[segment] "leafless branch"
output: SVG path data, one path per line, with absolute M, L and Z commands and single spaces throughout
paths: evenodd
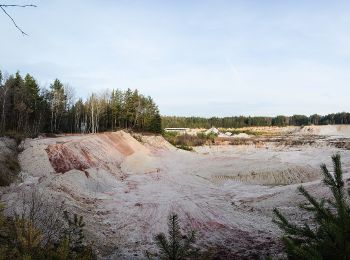
M 37 6 L 32 4 L 26 5 L 15 5 L 11 4 L 13 5 L 4 4 L 0 4 L 0 6 L 5 7 L 5 8 L 8 7 L 37 7 Z
M 15 21 L 10 14 L 8 14 L 6 10 L 5 9 L 5 8 L 12 7 L 18 7 L 22 8 L 29 7 L 37 7 L 37 6 L 32 4 L 26 5 L 19 5 L 11 4 L 13 5 L 4 4 L 0 4 L 0 7 L 5 14 L 6 15 L 8 16 L 11 21 L 12 21 L 14 25 L 22 34 L 23 35 L 29 35 L 27 34 L 17 25 Z

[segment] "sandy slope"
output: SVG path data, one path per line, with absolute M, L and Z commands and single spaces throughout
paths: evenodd
M 348 172 L 350 168 L 350 151 L 337 149 L 324 141 L 316 146 L 311 145 L 290 147 L 268 144 L 258 147 L 249 145 L 200 147 L 194 153 L 175 149 L 160 137 L 143 136 L 140 143 L 127 133 L 121 132 L 90 135 L 83 135 L 27 140 L 20 158 L 24 178 L 24 182 L 2 198 L 10 205 L 19 190 L 34 186 L 60 199 L 66 200 L 67 204 L 85 218 L 90 236 L 106 259 L 115 258 L 143 258 L 142 251 L 153 247 L 152 236 L 159 232 L 165 232 L 167 217 L 170 212 L 177 212 L 186 228 L 195 228 L 199 233 L 199 243 L 207 247 L 211 246 L 222 250 L 221 257 L 255 257 L 278 251 L 276 244 L 279 231 L 271 222 L 272 208 L 278 206 L 290 214 L 295 214 L 294 207 L 301 198 L 294 193 L 298 183 L 302 182 L 319 195 L 325 193 L 320 183 L 319 163 L 324 162 L 330 164 L 330 155 L 336 152 L 341 152 L 344 162 L 344 168 Z
M 303 127 L 300 131 L 300 134 L 322 135 L 325 136 L 334 136 L 350 138 L 350 125 L 327 125 L 323 126 L 307 126 Z

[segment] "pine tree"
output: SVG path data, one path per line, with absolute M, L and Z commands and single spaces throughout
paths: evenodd
M 283 240 L 286 252 L 290 259 L 350 259 L 350 204 L 349 202 L 350 190 L 345 191 L 341 165 L 340 154 L 332 155 L 334 170 L 334 174 L 330 173 L 325 164 L 320 165 L 324 176 L 323 182 L 330 190 L 332 195 L 332 199 L 323 199 L 319 201 L 311 195 L 304 187 L 300 186 L 297 190 L 308 200 L 308 205 L 300 205 L 301 210 L 305 210 L 313 215 L 314 224 L 304 223 L 301 225 L 291 223 L 278 209 L 274 209 L 275 218 L 274 221 L 284 232 Z
M 64 218 L 66 221 L 68 225 L 68 227 L 65 232 L 65 238 L 68 239 L 70 248 L 74 251 L 79 251 L 83 248 L 83 244 L 84 236 L 83 229 L 85 226 L 85 224 L 83 220 L 83 217 L 76 214 L 74 214 L 72 218 L 70 215 L 67 211 L 64 211 Z
M 187 235 L 183 235 L 181 232 L 178 217 L 176 214 L 170 214 L 168 221 L 168 239 L 164 233 L 157 234 L 154 238 L 156 244 L 159 249 L 159 259 L 168 260 L 178 260 L 187 259 L 191 257 L 197 256 L 199 252 L 193 245 L 196 241 L 196 235 L 195 231 L 190 231 Z M 154 255 L 146 251 L 146 256 L 150 259 Z
M 40 231 L 36 228 L 35 227 L 32 221 L 22 218 L 16 218 L 15 220 L 16 240 L 18 245 L 17 245 L 20 250 L 21 254 L 30 258 L 31 260 L 30 256 L 32 256 L 36 254 L 36 252 L 40 246 L 43 237 Z
M 158 111 L 157 111 L 155 115 L 153 117 L 150 124 L 150 128 L 149 130 L 154 133 L 161 133 L 162 131 L 161 117 Z

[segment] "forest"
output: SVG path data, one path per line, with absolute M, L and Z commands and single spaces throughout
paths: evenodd
M 223 118 L 215 117 L 208 118 L 200 117 L 188 117 L 166 116 L 162 116 L 162 125 L 164 128 L 171 127 L 201 128 L 209 128 L 213 126 L 217 127 L 226 128 L 234 128 L 254 126 L 286 126 L 290 125 L 297 126 L 301 126 L 313 124 L 314 125 L 341 124 L 350 124 L 350 113 L 343 112 L 341 113 L 330 114 L 322 116 L 317 114 L 309 116 L 301 115 L 285 116 L 281 115 L 274 117 L 249 117 L 244 116 L 222 117 Z
M 125 91 L 117 89 L 110 91 L 107 90 L 102 93 L 93 93 L 85 100 L 75 97 L 74 89 L 68 85 L 62 83 L 59 79 L 55 79 L 50 85 L 48 89 L 40 87 L 36 79 L 31 74 L 26 74 L 24 77 L 18 72 L 14 74 L 8 74 L 0 72 L 0 132 L 2 135 L 12 133 L 20 133 L 32 137 L 36 136 L 40 133 L 93 133 L 114 130 L 121 128 L 131 129 L 136 131 L 140 131 L 157 133 L 161 132 L 161 117 L 157 106 L 151 97 L 140 94 L 137 89 L 135 90 L 128 89 Z

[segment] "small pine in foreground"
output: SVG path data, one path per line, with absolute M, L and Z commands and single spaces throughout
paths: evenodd
M 195 231 L 190 231 L 188 234 L 184 235 L 181 232 L 178 217 L 176 214 L 171 214 L 168 219 L 168 239 L 164 233 L 157 234 L 154 238 L 156 244 L 159 250 L 158 254 L 151 254 L 150 252 L 146 252 L 146 256 L 148 259 L 152 259 L 152 256 L 156 256 L 157 259 L 168 260 L 178 260 L 189 259 L 198 256 L 199 250 L 193 246 L 196 241 L 196 235 Z
M 330 173 L 325 164 L 320 165 L 324 176 L 323 183 L 331 190 L 332 198 L 318 201 L 301 186 L 297 189 L 307 200 L 309 205 L 300 205 L 301 210 L 309 212 L 313 215 L 315 225 L 311 225 L 307 223 L 300 225 L 291 223 L 278 209 L 274 209 L 275 219 L 273 220 L 284 232 L 283 240 L 288 259 L 350 259 L 350 204 L 349 200 L 350 194 L 350 188 L 346 191 L 344 185 L 340 154 L 332 156 L 334 168 L 334 174 Z

